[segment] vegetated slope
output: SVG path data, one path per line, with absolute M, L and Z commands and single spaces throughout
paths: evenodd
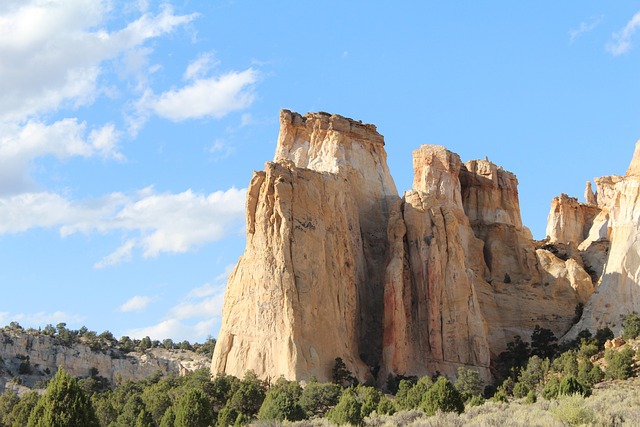
M 49 325 L 42 331 L 32 329 L 26 330 L 13 321 L 10 326 L 0 329 L 0 392 L 7 388 L 23 393 L 32 388 L 42 388 L 61 366 L 73 377 L 98 379 L 106 386 L 112 386 L 118 382 L 130 380 L 140 380 L 157 374 L 166 375 L 174 374 L 179 375 L 202 368 L 208 368 L 213 347 L 216 341 L 211 339 L 207 348 L 200 345 L 191 346 L 188 342 L 175 344 L 170 340 L 166 340 L 162 343 L 145 338 L 141 340 L 133 340 L 126 336 L 117 341 L 108 331 L 99 335 L 84 328 L 77 330 L 69 330 L 63 322 L 55 328 Z

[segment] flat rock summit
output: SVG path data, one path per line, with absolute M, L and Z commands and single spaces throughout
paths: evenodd
M 492 363 L 516 334 L 527 340 L 536 326 L 549 329 L 559 337 L 572 337 L 582 330 L 607 326 L 616 331 L 622 327 L 621 316 L 640 307 L 640 143 L 626 175 L 595 178 L 595 193 L 587 182 L 584 204 L 563 194 L 552 201 L 545 241 L 535 241 L 521 220 L 516 175 L 486 160 L 462 161 L 458 155 L 439 145 L 422 145 L 413 152 L 414 186 L 400 197 L 387 167 L 383 136 L 372 125 L 325 113 L 298 114 L 284 109 L 280 115 L 280 132 L 273 162 L 265 163 L 265 171 L 255 172 L 248 187 L 246 207 L 246 249 L 228 280 L 221 327 L 211 366 L 212 372 L 240 376 L 252 369 L 260 378 L 304 380 L 314 376 L 321 381 L 330 380 L 336 357 L 340 357 L 359 380 L 386 379 L 388 375 L 454 375 L 459 366 L 475 367 L 485 379 L 491 378 Z

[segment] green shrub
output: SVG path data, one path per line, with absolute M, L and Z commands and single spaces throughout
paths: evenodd
M 175 409 L 175 427 L 207 427 L 212 423 L 213 419 L 210 404 L 205 395 L 200 389 L 191 389 L 184 394 L 179 400 Z
M 63 368 L 59 368 L 57 373 L 49 384 L 44 395 L 39 399 L 37 404 L 30 414 L 28 424 L 29 427 L 85 426 L 89 427 L 94 426 L 99 427 L 99 422 L 90 401 L 79 386 L 76 380 L 69 375 Z
M 335 406 L 338 402 L 341 395 L 342 389 L 339 385 L 331 383 L 319 383 L 315 381 L 311 381 L 303 390 L 299 400 L 301 406 L 309 416 L 318 416 L 327 412 L 327 410 Z
M 605 352 L 605 360 L 607 365 L 606 374 L 606 378 L 619 379 L 628 379 L 632 374 L 632 367 L 634 352 L 630 347 L 627 346 L 620 351 L 613 349 L 607 349 Z
M 599 382 L 604 378 L 604 374 L 600 368 L 596 365 L 592 364 L 589 359 L 580 359 L 578 362 L 579 367 L 577 379 L 583 384 L 590 387 Z
M 543 359 L 546 358 L 552 358 L 558 350 L 557 339 L 554 334 L 550 329 L 542 328 L 538 325 L 536 325 L 531 336 L 531 354 L 538 356 Z
M 568 376 L 563 378 L 560 382 L 558 389 L 558 395 L 569 396 L 577 394 L 583 397 L 590 395 L 590 390 L 578 381 L 575 377 Z
M 594 413 L 590 408 L 586 407 L 586 402 L 581 396 L 568 396 L 560 401 L 558 406 L 552 409 L 552 411 L 560 420 L 564 421 L 573 426 L 593 425 L 595 420 Z
M 467 406 L 471 407 L 475 406 L 479 406 L 484 405 L 485 401 L 484 397 L 480 395 L 477 395 L 472 397 L 472 398 L 465 402 Z
M 542 359 L 538 356 L 534 355 L 529 359 L 525 368 L 520 373 L 518 377 L 518 382 L 523 384 L 526 390 L 534 390 L 543 382 L 550 368 L 550 364 L 549 359 Z
M 417 409 L 420 405 L 426 392 L 430 389 L 433 384 L 433 382 L 429 376 L 425 376 L 420 378 L 417 383 L 412 385 L 408 380 L 401 380 L 396 398 L 396 404 L 400 410 L 406 410 Z
M 517 382 L 514 387 L 513 392 L 513 396 L 516 398 L 522 398 L 526 396 L 531 390 L 526 383 L 521 382 Z
M 396 412 L 396 408 L 393 401 L 387 396 L 383 395 L 380 400 L 376 409 L 377 414 L 382 415 L 391 415 Z
M 543 390 L 543 397 L 548 400 L 555 399 L 557 398 L 559 391 L 560 382 L 559 378 L 554 374 L 546 384 Z
M 363 419 L 368 416 L 374 411 L 377 410 L 378 405 L 380 401 L 383 396 L 382 393 L 373 387 L 358 385 L 355 390 L 358 398 L 361 404 L 361 415 Z
M 361 405 L 357 398 L 357 397 L 352 387 L 344 390 L 337 405 L 327 413 L 326 418 L 338 425 L 350 424 L 358 426 L 362 424 L 363 419 L 361 413 Z
M 432 385 L 426 393 L 421 403 L 420 407 L 427 415 L 434 415 L 437 411 L 462 413 L 464 410 L 464 402 L 462 396 L 449 380 L 444 377 L 439 377 L 437 381 Z
M 302 407 L 298 402 L 298 400 L 302 393 L 302 389 L 297 382 L 288 381 L 281 377 L 268 391 L 260 409 L 258 413 L 258 419 L 262 420 L 293 421 L 297 421 L 306 418 L 306 413 Z
M 454 386 L 461 394 L 465 402 L 476 396 L 481 396 L 484 386 L 484 385 L 477 370 L 470 369 L 463 367 L 459 367 L 457 373 L 457 378 Z
M 239 414 L 244 414 L 247 418 L 251 418 L 257 414 L 265 398 L 265 386 L 257 377 L 253 371 L 247 371 L 234 394 L 231 397 L 227 403 L 228 406 L 233 409 Z
M 622 335 L 625 340 L 637 338 L 640 334 L 640 318 L 637 312 L 633 312 L 629 313 L 625 316 L 623 323 L 623 333 Z
M 577 352 L 574 350 L 567 350 L 554 360 L 551 365 L 551 369 L 556 372 L 560 373 L 564 376 L 578 376 L 578 369 Z
M 342 386 L 346 387 L 357 384 L 357 379 L 353 375 L 347 368 L 342 358 L 338 357 L 335 360 L 334 366 L 332 369 L 332 379 L 334 383 Z
M 525 403 L 530 404 L 536 403 L 537 399 L 537 396 L 534 390 L 530 390 L 527 394 L 525 399 Z
M 508 403 L 508 398 L 507 394 L 503 388 L 499 387 L 495 394 L 493 395 L 492 399 L 495 403 L 496 402 Z
M 609 327 L 605 327 L 597 330 L 595 336 L 596 343 L 598 347 L 599 350 L 603 350 L 605 342 L 614 338 L 614 335 L 612 331 Z
M 175 419 L 176 417 L 172 407 L 169 407 L 165 412 L 160 421 L 159 426 L 160 427 L 175 427 Z

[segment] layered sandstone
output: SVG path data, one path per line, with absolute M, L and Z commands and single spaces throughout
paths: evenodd
M 632 311 L 640 311 L 640 244 L 637 239 L 640 234 L 640 162 L 640 140 L 636 145 L 632 160 L 625 177 L 616 176 L 604 177 L 596 179 L 597 190 L 596 197 L 598 204 L 602 211 L 590 230 L 589 237 L 579 247 L 585 251 L 591 251 L 590 256 L 598 263 L 600 278 L 599 286 L 586 305 L 581 320 L 572 330 L 570 336 L 583 329 L 593 330 L 607 326 L 617 332 L 621 330 L 623 316 Z
M 458 176 L 462 166 L 459 156 L 440 146 L 423 146 L 413 153 L 415 175 L 414 189 L 405 193 L 402 211 L 390 222 L 389 237 L 392 248 L 392 258 L 388 266 L 384 305 L 385 312 L 383 374 L 401 374 L 426 375 L 438 371 L 448 376 L 455 375 L 458 366 L 477 366 L 485 378 L 489 378 L 490 353 L 487 325 L 481 313 L 475 289 L 477 281 L 482 281 L 487 267 L 474 255 L 482 253 L 482 242 L 475 237 L 463 209 Z
M 516 176 L 487 160 L 461 161 L 459 156 L 440 146 L 425 145 L 414 151 L 414 187 L 400 198 L 387 168 L 384 140 L 374 126 L 324 112 L 301 115 L 284 110 L 281 114 L 281 126 L 274 161 L 266 164 L 264 171 L 254 173 L 247 195 L 247 246 L 228 282 L 223 313 L 223 322 L 212 362 L 212 371 L 242 376 L 249 368 L 262 378 L 329 379 L 336 356 L 362 381 L 373 375 L 382 383 L 387 375 L 424 375 L 438 372 L 453 376 L 459 366 L 476 366 L 488 380 L 491 363 L 517 334 L 527 340 L 536 324 L 563 335 L 571 326 L 577 304 L 587 302 L 594 284 L 579 256 L 563 257 L 554 246 L 536 248 L 528 229 L 521 222 Z
M 366 379 L 372 369 L 381 364 L 384 271 L 388 255 L 387 224 L 391 209 L 399 199 L 387 167 L 383 139 L 372 125 L 365 125 L 346 118 L 319 113 L 303 116 L 283 110 L 279 142 L 274 162 L 265 164 L 265 171 L 256 173 L 250 184 L 247 197 L 247 245 L 244 254 L 229 279 L 223 312 L 223 321 L 212 363 L 212 370 L 241 376 L 250 368 L 262 377 L 304 379 L 314 375 L 321 380 L 328 380 L 335 357 L 340 357 L 359 378 Z
M 547 224 L 546 235 L 551 243 L 571 243 L 578 245 L 588 237 L 595 218 L 600 212 L 600 208 L 594 204 L 596 197 L 589 197 L 588 203 L 580 203 L 576 198 L 570 197 L 564 193 L 559 196 L 554 198 L 552 202 Z M 589 185 L 585 194 L 590 196 L 589 190 Z

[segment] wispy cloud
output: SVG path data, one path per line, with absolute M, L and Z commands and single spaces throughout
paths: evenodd
M 111 12 L 112 1 L 104 0 L 72 0 L 49 2 L 34 0 L 25 0 L 16 7 L 10 7 L 0 13 L 0 56 L 9 67 L 0 67 L 0 120 L 22 120 L 32 115 L 55 110 L 64 104 L 73 107 L 91 103 L 99 92 L 98 79 L 102 71 L 103 62 L 138 49 L 149 40 L 171 32 L 195 19 L 197 15 L 176 15 L 170 6 L 165 6 L 156 14 L 146 12 L 137 19 L 128 23 L 122 28 L 110 32 L 104 29 Z
M 183 78 L 186 81 L 200 79 L 206 76 L 211 69 L 218 65 L 219 61 L 214 61 L 213 52 L 207 52 L 199 55 L 198 58 L 190 63 L 184 73 Z
M 157 299 L 156 297 L 136 295 L 128 300 L 117 309 L 122 312 L 126 312 L 141 311 L 145 310 L 150 303 Z
M 0 321 L 5 322 L 17 321 L 19 323 L 24 327 L 32 327 L 37 328 L 47 324 L 51 324 L 55 325 L 59 323 L 66 323 L 69 325 L 79 325 L 87 319 L 85 317 L 77 314 L 69 313 L 62 311 L 47 312 L 41 311 L 35 313 L 10 313 L 8 312 L 0 313 Z
M 234 71 L 216 77 L 202 78 L 196 78 L 184 87 L 167 91 L 157 95 L 148 90 L 136 105 L 142 117 L 150 111 L 161 117 L 177 122 L 193 119 L 208 118 L 222 118 L 231 112 L 243 110 L 251 105 L 255 97 L 253 86 L 258 80 L 259 73 L 252 68 L 242 71 Z
M 46 124 L 40 121 L 30 120 L 22 124 L 0 123 L 0 195 L 31 190 L 35 187 L 31 182 L 29 174 L 29 168 L 32 160 L 45 156 L 53 156 L 59 159 L 65 159 L 73 157 L 92 157 L 96 156 L 121 160 L 125 157 L 117 150 L 121 134 L 112 123 L 87 131 L 87 122 L 80 122 L 74 118 L 67 118 L 51 124 Z
M 220 322 L 226 283 L 229 274 L 233 269 L 234 265 L 228 265 L 223 272 L 210 283 L 191 289 L 178 304 L 169 309 L 165 318 L 152 326 L 130 329 L 126 334 L 132 337 L 141 338 L 145 336 L 149 336 L 154 339 L 161 339 L 170 337 L 176 340 L 202 341 L 206 336 L 211 335 L 216 324 Z
M 570 40 L 570 43 L 572 43 L 578 38 L 584 34 L 589 32 L 595 29 L 603 20 L 603 16 L 599 16 L 601 17 L 591 18 L 591 20 L 587 22 L 582 21 L 577 29 L 573 29 L 568 32 Z
M 607 51 L 616 56 L 626 53 L 632 48 L 632 38 L 640 26 L 640 12 L 637 12 L 625 26 L 624 28 L 612 35 L 612 39 L 606 46 Z
M 225 191 L 218 191 L 207 194 L 187 190 L 181 193 L 157 193 L 150 187 L 130 195 L 116 192 L 96 200 L 73 201 L 57 194 L 48 192 L 28 193 L 0 197 L 0 234 L 18 233 L 35 228 L 58 228 L 62 237 L 78 233 L 108 233 L 112 232 L 137 233 L 112 253 L 96 263 L 95 268 L 103 268 L 129 259 L 134 248 L 140 250 L 145 258 L 154 257 L 162 253 L 183 253 L 201 245 L 223 238 L 230 231 L 242 224 L 246 190 L 233 188 Z

